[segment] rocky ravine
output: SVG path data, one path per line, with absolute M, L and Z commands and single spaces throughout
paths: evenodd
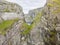
M 56 13 L 51 13 L 54 12 L 57 8 L 58 6 L 59 8 L 59 5 L 55 6 L 54 3 L 55 5 L 55 1 L 49 0 L 47 0 L 47 2 L 45 6 L 41 8 L 35 9 L 31 11 L 29 11 L 29 13 L 25 15 L 24 14 L 21 7 L 19 5 L 12 3 L 4 1 L 1 0 L 0 3 L 0 7 L 1 5 L 0 10 L 0 45 L 59 45 L 60 44 L 59 41 L 60 41 L 59 38 L 60 40 L 59 36 L 60 32 L 59 34 L 60 28 L 60 16 L 59 15 L 60 13 L 54 14 Z
M 7 2 L 3 0 L 0 0 L 0 23 L 2 23 L 2 24 L 0 24 L 0 45 L 20 45 L 20 31 L 19 31 L 20 27 L 22 24 L 23 23 L 23 18 L 25 17 L 23 15 L 24 15 L 24 13 L 23 14 L 22 7 L 17 4 L 14 3 Z M 13 20 L 19 19 L 17 21 L 14 22 L 14 24 L 12 22 L 11 25 L 9 25 L 10 23 L 8 24 L 9 20 L 11 20 L 10 22 Z M 1 31 L 1 30 L 7 30 L 4 32 Z M 5 33 L 3 36 L 2 33 Z M 5 26 L 5 25 L 8 25 L 8 26 Z M 3 29 L 3 28 L 5 28 Z M 6 23 L 5 23 L 6 22 Z M 3 26 L 3 27 L 2 26 Z M 1 27 L 2 27 L 2 28 Z M 9 28 L 8 28 L 9 27 Z

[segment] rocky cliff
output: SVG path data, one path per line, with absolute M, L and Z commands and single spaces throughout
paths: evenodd
M 20 45 L 20 31 L 19 30 L 22 23 L 23 23 L 24 15 L 22 8 L 22 7 L 15 3 L 8 2 L 3 0 L 0 0 L 0 45 L 17 45 L 15 44 Z M 17 39 L 17 37 L 18 37 L 18 38 Z
M 59 12 L 60 12 L 59 9 L 60 9 L 60 6 L 59 6 L 60 4 L 58 0 L 47 0 L 47 2 L 46 5 L 42 8 L 42 11 L 40 10 L 40 12 L 38 11 L 39 12 L 36 17 L 34 18 L 34 20 L 33 20 L 33 26 L 34 28 L 31 30 L 30 35 L 31 36 L 31 39 L 32 39 L 31 42 L 32 42 L 32 44 L 34 44 L 34 45 L 59 45 L 60 43 L 59 42 L 60 42 L 60 39 L 59 36 L 60 34 L 59 34 L 60 30 L 59 29 L 60 29 L 59 25 L 60 26 L 60 21 L 59 20 L 60 20 L 59 16 L 60 17 L 59 13 L 60 14 Z M 34 11 L 32 12 L 31 15 L 35 15 L 36 14 L 36 11 L 35 11 L 35 14 L 34 14 Z M 39 13 L 42 13 L 42 14 L 39 14 Z M 42 36 L 40 37 L 40 36 Z M 42 15 L 42 16 L 41 16 Z M 41 16 L 41 17 L 40 16 Z M 42 37 L 42 38 L 41 38 Z M 40 40 L 39 40 L 40 39 Z
M 0 20 L 9 20 L 15 18 L 21 18 L 19 19 L 23 18 L 24 13 L 23 12 L 22 7 L 15 3 L 8 2 L 3 0 L 0 0 Z
M 30 9 L 29 13 L 24 15 L 25 17 L 25 19 L 26 23 L 31 24 L 36 16 L 37 14 L 38 16 L 38 13 L 42 11 L 42 8 L 39 8 L 31 10 Z
M 0 1 L 1 3 L 1 7 L 3 7 L 0 11 L 1 12 L 0 15 L 1 13 L 0 20 L 0 45 L 60 45 L 59 41 L 60 43 L 60 37 L 59 39 L 60 35 L 60 16 L 59 13 L 60 15 L 59 10 L 60 6 L 58 5 L 60 5 L 59 0 L 47 0 L 47 2 L 44 7 L 36 9 L 29 11 L 29 13 L 24 15 L 22 9 L 19 5 L 12 3 L 0 0 L 2 1 Z M 5 10 L 6 9 L 8 10 Z M 21 18 L 22 17 L 24 18 Z
M 60 4 L 58 0 L 47 0 L 47 1 L 46 5 L 42 8 L 42 15 L 41 19 L 37 25 L 39 26 L 37 26 L 30 32 L 32 32 L 32 31 L 34 32 L 32 33 L 31 34 L 36 36 L 36 35 L 39 31 L 38 32 L 36 31 L 37 32 L 34 31 L 33 30 L 36 30 L 36 27 L 38 31 L 39 29 L 40 30 L 42 34 L 41 35 L 43 36 L 41 36 L 43 39 L 44 45 L 59 45 L 60 43 L 59 44 L 60 40 L 59 36 L 60 34 L 59 35 L 60 30 L 59 32 L 60 26 L 59 28 L 60 23 L 59 19 L 60 20 L 59 16 L 60 17 L 59 13 L 60 15 L 59 11 L 60 12 L 59 10 L 60 6 L 59 7 Z M 40 39 L 39 38 L 36 39 L 36 37 L 33 38 L 35 38 L 34 41 L 35 43 L 35 40 Z M 36 43 L 37 44 L 39 41 Z M 37 16 L 36 15 L 36 17 L 37 17 Z M 38 19 L 39 19 L 39 18 L 38 17 Z M 36 19 L 36 21 L 37 21 L 37 20 Z M 42 40 L 40 40 L 40 41 L 41 41 Z M 40 42 L 40 44 L 41 44 L 41 43 Z M 38 37 L 38 36 L 37 36 L 37 37 Z

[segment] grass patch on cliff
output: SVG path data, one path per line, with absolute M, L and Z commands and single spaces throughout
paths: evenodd
M 49 3 L 48 2 L 47 6 L 51 7 L 55 6 L 53 4 Z
M 51 5 L 54 5 L 54 8 L 56 8 L 52 13 L 55 15 L 59 13 L 60 13 L 60 0 L 51 0 L 55 3 Z
M 37 16 L 36 14 L 36 18 L 35 16 L 33 23 L 32 24 L 32 28 L 36 26 L 40 21 L 42 16 L 42 12 L 40 12 L 40 14 L 39 12 Z
M 7 29 L 11 27 L 12 26 L 14 22 L 18 21 L 18 19 L 13 19 L 15 20 L 8 20 L 4 21 L 1 23 L 0 24 L 0 34 L 4 34 L 3 35 L 6 33 Z
M 23 26 L 22 27 L 24 31 L 21 33 L 24 35 L 26 35 L 30 33 L 30 32 L 37 24 L 38 23 L 40 22 L 42 15 L 41 11 L 39 14 L 38 12 L 38 14 L 35 18 L 32 24 L 30 25 L 26 24 L 28 23 L 23 23 Z
M 22 34 L 25 35 L 29 34 L 29 33 L 31 29 L 31 25 L 26 24 L 28 23 L 23 23 L 22 27 L 23 29 L 23 30 Z
M 54 2 L 59 5 L 60 5 L 60 0 L 51 0 Z
M 10 10 L 6 9 L 5 8 L 4 12 L 10 12 Z

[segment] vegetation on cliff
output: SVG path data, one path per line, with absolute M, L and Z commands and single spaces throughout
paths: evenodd
M 48 15 L 47 20 L 47 30 L 48 28 L 47 32 L 43 33 L 46 35 L 44 40 L 45 44 L 46 45 L 56 45 L 57 43 L 56 44 L 57 40 L 57 33 L 58 33 L 56 29 L 58 23 L 58 19 L 57 14 L 59 17 L 60 9 L 60 1 L 58 0 L 48 0 L 47 5 L 46 5 L 48 10 L 49 11 L 45 13 L 48 13 L 45 15 Z
M 52 14 L 56 15 L 56 14 L 60 13 L 60 0 L 48 0 L 49 2 L 48 1 L 47 5 L 50 9 L 51 7 L 53 11 L 52 10 Z
M 28 25 L 28 24 L 24 22 L 22 26 L 22 27 L 24 31 L 21 33 L 24 35 L 26 35 L 30 33 L 30 32 L 37 24 L 38 23 L 40 22 L 42 16 L 42 12 L 39 12 L 37 16 L 36 14 L 36 18 L 35 16 L 34 20 L 31 25 Z
M 4 21 L 1 23 L 0 24 L 0 34 L 4 34 L 2 35 L 6 34 L 7 29 L 11 27 L 14 23 L 18 21 L 18 18 L 13 20 L 8 20 Z

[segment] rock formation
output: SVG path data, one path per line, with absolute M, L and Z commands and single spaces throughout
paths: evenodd
M 60 4 L 58 0 L 47 0 L 47 2 L 44 7 L 32 10 L 29 11 L 29 13 L 24 15 L 24 14 L 22 10 L 21 6 L 20 6 L 17 4 L 13 3 L 0 0 L 0 7 L 1 5 L 0 10 L 0 45 L 60 45 L 59 41 L 60 43 L 60 17 L 59 13 L 60 15 L 59 11 L 60 5 L 59 7 Z
M 0 45 L 20 45 L 20 30 L 19 32 L 20 26 L 21 26 L 23 22 L 24 14 L 22 10 L 22 7 L 17 4 L 9 2 L 2 0 L 0 0 Z M 3 30 L 3 31 L 2 32 L 2 30 Z
M 24 12 L 23 14 L 22 7 L 15 3 L 8 2 L 3 0 L 1 0 L 0 3 L 0 18 L 1 16 L 0 20 L 3 20 L 1 19 L 5 20 L 9 20 L 15 18 L 21 18 L 19 19 L 23 18 Z
M 30 9 L 29 13 L 24 15 L 25 17 L 25 19 L 26 23 L 31 24 L 36 16 L 36 14 L 37 16 L 40 11 L 41 13 L 42 8 L 39 8 L 31 10 Z

